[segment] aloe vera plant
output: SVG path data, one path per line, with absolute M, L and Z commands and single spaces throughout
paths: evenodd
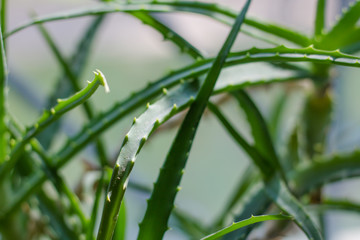
M 316 1 L 312 37 L 293 28 L 251 17 L 252 6 L 257 0 L 241 1 L 241 9 L 226 8 L 222 3 L 168 0 L 144 1 L 101 1 L 90 7 L 86 5 L 67 11 L 37 16 L 12 28 L 8 23 L 10 6 L 6 0 L 1 0 L 0 14 L 0 194 L 0 239 L 85 239 L 90 240 L 133 239 L 146 240 L 169 239 L 252 239 L 250 234 L 260 234 L 265 239 L 293 235 L 300 230 L 307 239 L 330 239 L 326 218 L 328 212 L 333 210 L 359 213 L 359 203 L 327 195 L 323 188 L 331 183 L 360 176 L 359 152 L 357 144 L 351 152 L 331 153 L 329 139 L 336 126 L 333 117 L 344 103 L 333 96 L 337 85 L 333 83 L 341 66 L 341 72 L 360 68 L 360 58 L 357 54 L 360 50 L 360 1 L 352 1 L 332 26 L 327 23 L 327 0 Z M 144 79 L 143 87 L 115 103 L 101 103 L 101 113 L 95 90 L 102 84 L 109 93 L 109 88 L 103 73 L 96 69 L 94 80 L 83 87 L 83 74 L 90 62 L 91 50 L 98 48 L 96 40 L 107 25 L 106 16 L 124 14 L 161 35 L 189 58 L 174 70 L 148 82 Z M 8 91 L 19 91 L 7 66 L 16 73 L 17 69 L 8 60 L 8 49 L 14 36 L 35 25 L 58 65 L 61 75 L 46 99 L 45 110 L 30 125 L 11 110 L 14 99 Z M 188 210 L 178 198 L 182 179 L 189 176 L 185 172 L 196 159 L 194 153 L 201 144 L 209 151 L 221 152 L 222 159 L 212 162 L 211 157 L 206 157 L 208 162 L 202 168 L 202 174 L 215 169 L 214 181 L 206 180 L 207 185 L 200 185 L 200 173 L 190 180 L 204 196 L 210 184 L 211 192 L 206 201 L 214 201 L 218 209 L 209 208 L 205 211 L 214 213 L 211 219 Z M 165 21 L 167 16 L 188 14 L 225 25 L 229 32 L 217 55 L 210 56 L 197 44 L 190 41 L 184 33 Z M 164 161 L 153 186 L 140 180 L 136 172 L 142 160 L 156 166 L 155 160 L 146 155 L 149 143 L 174 129 L 177 133 L 165 156 L 156 155 Z M 67 19 L 70 23 L 85 17 L 92 17 L 71 57 L 67 57 L 50 30 L 55 25 L 47 24 Z M 196 136 L 200 125 L 212 118 L 216 118 L 221 130 L 239 151 L 235 156 L 222 151 L 223 145 L 210 150 L 209 143 Z M 220 170 L 228 158 L 240 159 L 241 166 L 226 166 L 238 169 L 232 179 L 239 178 L 238 182 L 228 182 L 229 177 Z M 72 134 L 65 136 L 62 132 L 68 123 L 74 108 L 84 115 L 84 121 L 71 121 Z M 107 143 L 109 128 L 123 138 L 114 151 Z M 246 35 L 260 44 L 239 44 L 233 47 L 234 41 Z M 257 72 L 271 68 L 268 74 L 261 76 L 245 74 L 257 63 Z M 86 167 L 73 168 L 68 175 L 66 165 L 76 163 L 80 158 Z M 115 125 L 133 118 L 130 128 L 119 130 Z M 223 200 L 219 203 L 216 196 L 223 193 L 220 188 L 229 189 L 230 194 L 221 196 Z M 88 151 L 95 156 L 95 162 L 79 154 Z M 109 96 L 117 95 L 122 90 L 113 86 Z M 261 97 L 274 106 L 264 111 L 270 104 L 259 101 Z M 114 70 L 123 85 L 121 71 Z M 71 175 L 79 175 L 80 181 L 71 179 Z M 134 192 L 141 198 L 132 202 Z M 134 223 L 134 216 L 138 216 L 139 226 Z M 262 94 L 264 89 L 270 89 L 270 94 Z M 25 85 L 26 94 L 33 91 Z M 127 61 L 127 56 L 121 56 L 122 61 Z M 95 151 L 89 150 L 92 145 Z

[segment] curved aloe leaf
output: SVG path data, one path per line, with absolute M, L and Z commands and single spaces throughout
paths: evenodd
M 89 57 L 90 49 L 97 32 L 103 21 L 104 16 L 99 16 L 91 22 L 86 31 L 77 45 L 76 50 L 71 58 L 69 62 L 73 74 L 76 79 L 81 75 L 86 65 L 86 63 Z M 57 99 L 65 97 L 70 95 L 80 89 L 73 90 L 64 68 L 62 75 L 58 80 L 52 94 L 47 100 L 47 107 L 49 108 L 55 104 Z M 44 149 L 48 149 L 52 143 L 53 137 L 59 130 L 61 121 L 56 121 L 58 122 L 53 123 L 37 136 L 37 138 L 44 148 Z M 55 43 L 50 42 L 49 40 L 48 44 L 51 48 L 52 44 L 56 48 Z M 57 50 L 52 49 L 54 53 Z
M 323 199 L 321 203 L 321 204 L 310 206 L 309 208 L 318 212 L 328 211 L 332 211 L 336 210 L 345 211 L 356 212 L 360 213 L 360 204 L 358 203 L 352 202 L 347 199 Z
M 266 169 L 260 168 L 265 178 L 270 178 L 276 171 L 280 171 L 283 177 L 285 176 L 283 169 L 279 160 L 272 141 L 270 135 L 267 125 L 259 110 L 248 94 L 243 90 L 239 90 L 233 93 L 234 96 L 238 101 L 245 113 L 248 119 L 251 129 L 255 144 L 255 147 L 266 162 L 268 166 Z
M 5 121 L 6 109 L 6 97 L 7 77 L 8 73 L 7 72 L 7 67 L 5 53 L 4 43 L 1 28 L 0 29 L 0 164 L 2 164 L 5 160 L 7 154 L 6 151 L 7 146 L 6 135 L 6 125 Z M 1 1 L 4 2 L 6 1 Z
M 113 228 L 116 223 L 116 219 L 122 198 L 125 191 L 128 179 L 128 176 L 134 164 L 136 156 L 145 142 L 153 131 L 165 121 L 175 114 L 182 110 L 193 101 L 193 96 L 196 95 L 196 87 L 189 83 L 184 84 L 178 89 L 168 92 L 164 90 L 165 96 L 159 101 L 152 105 L 148 104 L 148 110 L 138 118 L 134 118 L 134 122 L 132 127 L 125 138 L 114 170 L 112 179 L 110 183 L 106 199 L 99 232 L 98 239 L 110 239 L 113 233 Z M 121 178 L 116 177 L 119 171 L 126 176 Z
M 236 38 L 238 32 L 244 20 L 247 11 L 252 0 L 248 0 L 236 20 L 227 38 L 215 60 L 194 102 L 191 106 L 172 144 L 154 187 L 152 194 L 148 202 L 148 206 L 143 220 L 140 227 L 138 239 L 161 239 L 167 229 L 167 224 L 174 202 L 183 173 L 197 128 L 204 110 L 210 97 L 216 82 L 232 46 Z
M 240 201 L 236 204 L 242 207 L 236 211 L 234 218 L 234 221 L 240 221 L 248 218 L 254 215 L 260 215 L 265 213 L 270 206 L 272 202 L 265 192 L 262 184 L 253 184 L 246 193 L 246 197 L 240 199 Z M 245 227 L 232 232 L 224 236 L 224 239 L 228 240 L 233 239 L 247 239 L 247 237 L 253 229 L 254 229 L 255 225 L 252 225 Z
M 200 52 L 200 51 L 174 31 L 168 27 L 151 15 L 144 12 L 132 12 L 131 14 L 143 22 L 143 23 L 148 25 L 155 29 L 161 33 L 162 33 L 165 39 L 168 39 L 178 46 L 181 50 L 181 51 L 185 52 L 195 59 L 202 58 L 203 58 L 201 53 Z
M 198 62 L 172 73 L 133 95 L 126 100 L 117 104 L 112 108 L 91 122 L 78 134 L 67 142 L 61 150 L 53 156 L 56 163 L 56 169 L 66 164 L 70 157 L 74 155 L 86 146 L 90 141 L 110 127 L 115 124 L 117 120 L 148 101 L 159 93 L 163 87 L 169 87 L 179 83 L 183 79 L 202 75 L 208 70 L 212 63 L 213 59 L 206 59 Z M 299 62 L 300 61 L 309 62 L 330 63 L 350 66 L 353 67 L 360 67 L 357 57 L 342 54 L 337 51 L 325 51 L 317 50 L 311 47 L 303 49 L 292 49 L 281 46 L 276 48 L 266 49 L 260 49 L 254 48 L 244 51 L 230 54 L 227 60 L 225 67 L 234 65 L 260 61 L 278 62 L 287 61 Z M 37 173 L 30 181 L 31 183 L 23 186 L 13 200 L 11 205 L 8 211 L 12 211 L 38 187 L 30 185 L 33 184 L 41 184 L 47 179 L 43 173 Z M 234 82 L 235 89 L 230 85 L 221 87 L 223 92 L 238 89 L 244 86 L 260 84 L 267 82 L 266 80 L 260 80 L 256 81 L 247 81 L 237 84 Z M 285 79 L 272 79 L 269 82 L 281 81 Z M 222 92 L 215 89 L 216 94 Z
M 246 226 L 257 223 L 272 220 L 293 220 L 293 217 L 281 214 L 277 214 L 279 215 L 271 215 L 253 216 L 247 219 L 234 223 L 230 226 L 220 230 L 212 234 L 201 239 L 202 240 L 212 240 L 217 239 L 231 232 Z
M 290 192 L 287 187 L 281 179 L 276 175 L 274 177 L 265 183 L 265 191 L 268 196 L 277 204 L 279 208 L 286 212 L 293 217 L 297 225 L 302 229 L 309 239 L 318 240 L 324 239 L 323 238 L 318 228 L 314 222 L 307 213 L 302 205 Z
M 6 37 L 15 33 L 23 29 L 33 25 L 46 22 L 92 15 L 97 15 L 115 12 L 134 12 L 138 11 L 145 12 L 162 12 L 183 11 L 206 15 L 225 23 L 229 24 L 230 23 L 227 18 L 233 19 L 236 17 L 236 13 L 228 9 L 212 3 L 192 2 L 178 1 L 174 2 L 158 1 L 152 1 L 150 2 L 130 3 L 122 4 L 116 3 L 99 5 L 97 8 L 88 9 L 90 8 L 81 9 L 77 11 L 55 14 L 48 16 L 37 18 L 30 22 L 19 26 L 6 34 Z M 272 24 L 267 24 L 254 19 L 246 19 L 244 23 L 255 28 L 274 35 L 299 45 L 304 47 L 310 45 L 311 43 L 310 39 L 304 35 L 286 28 Z
M 348 178 L 356 176 L 360 176 L 360 164 L 359 160 L 360 156 L 360 151 L 356 151 L 350 154 L 337 155 L 321 158 L 316 158 L 311 165 L 300 168 L 296 170 L 291 174 L 291 178 L 293 182 L 295 191 L 297 195 L 301 195 L 304 193 L 309 191 L 314 188 L 330 182 L 340 180 L 344 178 Z
M 111 109 L 94 120 L 88 125 L 82 131 L 69 141 L 55 157 L 59 166 L 64 164 L 66 160 L 81 149 L 91 140 L 101 132 L 113 125 L 117 120 L 126 114 L 150 100 L 153 97 L 160 93 L 163 88 L 167 88 L 179 83 L 182 79 L 186 79 L 202 75 L 208 71 L 212 64 L 213 59 L 208 59 L 199 61 L 173 73 L 159 80 L 133 95 L 126 100 L 116 105 Z M 325 63 L 331 63 L 356 67 L 360 67 L 360 63 L 358 62 L 358 58 L 351 56 L 342 54 L 337 51 L 332 52 L 317 50 L 311 47 L 303 49 L 291 49 L 281 46 L 276 48 L 262 49 L 253 48 L 245 51 L 230 54 L 224 67 L 245 63 L 265 61 L 274 61 L 278 62 L 287 61 L 291 61 L 295 62 L 302 61 Z M 265 83 L 268 81 L 261 80 L 259 81 L 248 81 L 230 84 L 214 90 L 215 93 L 220 93 L 224 91 L 236 90 L 245 86 Z M 272 79 L 268 82 L 273 82 L 287 80 L 291 80 L 292 77 L 283 79 Z M 307 75 L 301 74 L 293 77 L 294 79 Z
M 302 34 L 297 31 L 293 31 L 284 27 L 273 24 L 269 24 L 260 22 L 259 20 L 255 20 L 255 19 L 250 18 L 245 20 L 245 23 L 251 26 L 268 33 L 284 39 L 288 41 L 296 44 L 303 47 L 309 46 L 312 42 L 308 37 Z
M 326 0 L 318 0 L 317 3 L 317 7 L 315 19 L 315 27 L 314 32 L 315 38 L 316 38 L 322 35 L 323 31 L 325 28 L 325 20 Z
M 343 15 L 330 31 L 326 34 L 323 37 L 317 45 L 324 49 L 330 49 L 330 50 L 338 48 L 342 48 L 344 45 L 344 41 L 347 37 L 355 28 L 355 26 L 358 21 L 360 17 L 360 1 L 354 1 L 350 4 L 348 9 L 344 11 Z
M 2 166 L 0 170 L 0 178 L 2 178 L 12 169 L 26 144 L 35 136 L 50 124 L 55 121 L 59 118 L 65 113 L 69 111 L 85 101 L 95 92 L 99 85 L 103 85 L 108 92 L 108 86 L 105 78 L 101 72 L 97 71 L 95 74 L 95 79 L 86 87 L 72 96 L 66 99 L 59 99 L 57 105 L 53 107 L 50 111 L 46 110 L 33 126 L 27 129 L 23 137 L 22 141 L 18 142 L 11 151 L 9 160 L 5 162 Z

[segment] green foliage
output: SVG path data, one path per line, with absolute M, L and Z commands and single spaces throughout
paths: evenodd
M 175 228 L 188 239 L 246 239 L 257 227 L 271 230 L 262 232 L 265 239 L 302 231 L 310 239 L 326 239 L 326 227 L 321 219 L 326 212 L 334 210 L 359 212 L 359 204 L 347 200 L 328 198 L 322 189 L 329 183 L 360 176 L 359 149 L 346 153 L 329 153 L 328 141 L 337 100 L 334 96 L 332 83 L 337 71 L 336 65 L 343 66 L 343 70 L 360 67 L 360 58 L 353 54 L 360 50 L 360 1 L 353 1 L 333 26 L 327 27 L 327 0 L 317 0 L 312 37 L 297 30 L 248 17 L 251 0 L 246 0 L 240 13 L 216 3 L 189 1 L 102 1 L 91 7 L 85 6 L 73 10 L 38 17 L 9 30 L 7 25 L 8 5 L 6 0 L 2 0 L 0 7 L 0 191 L 0 239 L 83 239 L 92 240 L 135 239 L 134 233 L 127 232 L 132 226 L 133 209 L 131 200 L 123 204 L 129 190 L 135 190 L 149 198 L 139 229 L 137 240 L 164 239 L 170 226 Z M 190 57 L 187 63 L 149 83 L 120 102 L 107 104 L 100 114 L 90 99 L 101 84 L 109 92 L 105 76 L 97 69 L 94 81 L 82 88 L 82 75 L 91 57 L 91 47 L 97 48 L 95 39 L 106 22 L 104 18 L 111 13 L 125 13 L 145 24 Z M 191 152 L 196 133 L 205 115 L 217 118 L 228 136 L 250 162 L 238 170 L 238 184 L 225 183 L 234 187 L 214 219 L 202 219 L 174 206 Z M 54 85 L 53 93 L 47 96 L 46 110 L 31 124 L 25 128 L 7 106 L 13 100 L 6 95 L 13 86 L 8 83 L 7 43 L 12 41 L 12 35 L 36 24 L 63 74 Z M 216 57 L 208 57 L 158 15 L 164 13 L 171 16 L 175 12 L 197 15 L 228 25 L 232 28 Z M 154 134 L 173 126 L 166 123 L 175 118 L 181 122 L 171 121 L 178 129 L 153 188 L 134 182 L 132 170 L 136 168 L 135 160 Z M 91 16 L 93 18 L 69 59 L 48 31 L 53 25 L 44 23 Z M 133 122 L 116 154 L 119 158 L 113 163 L 103 134 L 132 113 L 145 108 Z M 97 163 L 84 160 L 86 167 L 74 170 L 85 183 L 70 182 L 63 169 L 66 164 L 75 163 L 79 153 L 93 144 L 95 148 Z M 67 112 L 79 106 L 86 122 L 80 124 L 71 136 L 60 137 Z M 272 73 L 264 77 L 246 76 L 245 71 L 230 75 L 231 81 L 225 81 L 221 73 L 228 69 L 244 69 L 253 63 L 271 67 Z M 244 34 L 260 43 L 260 47 L 254 44 L 251 48 L 231 51 L 234 41 Z M 258 99 L 261 89 L 275 89 L 278 95 L 270 94 L 273 106 L 264 111 L 269 104 Z M 208 196 L 208 200 L 213 200 L 224 174 L 218 170 L 214 178 L 219 185 L 211 187 L 213 196 Z M 295 108 L 291 102 L 296 91 L 301 92 L 302 102 Z M 234 114 L 238 109 L 241 113 L 240 117 L 245 124 L 239 124 Z M 271 224 L 253 224 L 273 220 L 284 220 L 281 225 L 276 221 Z M 121 90 L 112 87 L 112 94 L 118 94 Z M 226 107 L 231 107 L 233 114 L 228 116 Z M 230 101 L 224 108 L 221 102 L 225 99 Z M 214 168 L 223 164 L 220 158 Z M 224 159 L 229 157 L 226 152 L 222 153 Z M 81 174 L 92 177 L 89 181 Z M 209 165 L 202 168 L 204 172 L 208 170 Z M 197 178 L 191 181 L 197 185 Z

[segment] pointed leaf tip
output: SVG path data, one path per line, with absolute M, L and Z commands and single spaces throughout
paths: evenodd
M 95 79 L 100 81 L 101 85 L 104 86 L 106 94 L 107 93 L 111 92 L 110 91 L 110 89 L 106 79 L 104 75 L 100 70 L 96 69 L 94 72 L 95 76 Z

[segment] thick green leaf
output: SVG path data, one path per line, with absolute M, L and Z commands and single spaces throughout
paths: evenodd
M 103 85 L 105 88 L 105 90 L 108 90 L 108 86 L 105 78 L 102 73 L 99 71 L 95 73 L 95 79 L 86 87 L 72 96 L 66 99 L 59 99 L 58 104 L 49 110 L 46 110 L 33 126 L 27 129 L 22 138 L 22 141 L 16 143 L 12 150 L 10 154 L 10 158 L 1 166 L 0 171 L 0 179 L 10 172 L 16 163 L 26 144 L 35 136 L 49 125 L 54 122 L 67 112 L 86 101 L 95 92 L 99 85 Z
M 337 155 L 333 155 L 326 157 L 321 157 L 315 158 L 311 165 L 301 167 L 297 169 L 291 174 L 291 178 L 297 195 L 302 195 L 306 192 L 308 192 L 313 189 L 327 183 L 340 180 L 346 178 L 360 176 L 360 160 L 359 162 L 360 154 L 359 150 L 349 154 Z
M 344 45 L 344 39 L 346 39 L 349 34 L 352 34 L 358 21 L 360 17 L 360 1 L 352 1 L 347 10 L 343 11 L 343 15 L 330 31 L 325 35 L 323 37 L 320 41 L 316 46 L 321 46 L 322 49 L 326 49 L 330 50 L 342 48 Z
M 114 125 L 119 119 L 148 101 L 159 93 L 163 87 L 168 87 L 179 83 L 184 78 L 188 78 L 201 75 L 208 70 L 212 63 L 213 59 L 208 59 L 196 63 L 170 74 L 156 82 L 120 103 L 93 120 L 90 124 L 86 125 L 82 131 L 65 144 L 63 148 L 57 153 L 53 157 L 56 163 L 56 168 L 61 167 L 69 161 L 70 157 L 76 154 L 87 145 L 90 141 L 110 127 Z M 360 66 L 356 57 L 345 55 L 335 51 L 331 52 L 327 51 L 316 50 L 311 47 L 304 49 L 291 49 L 280 46 L 280 47 L 268 49 L 261 49 L 253 48 L 246 51 L 231 54 L 228 58 L 225 66 L 260 61 L 273 61 L 277 62 L 286 61 L 301 61 L 338 64 L 356 67 Z M 7 211 L 10 212 L 17 208 L 21 202 L 38 188 L 32 184 L 39 185 L 45 181 L 46 177 L 43 173 L 39 172 L 29 180 L 29 184 L 24 184 L 14 198 L 12 204 Z M 263 84 L 268 81 L 260 79 L 256 81 L 246 81 L 238 84 L 234 82 L 235 89 L 232 88 L 231 85 L 221 87 L 225 91 L 229 91 L 250 85 Z M 272 79 L 269 82 L 281 81 L 285 79 Z
M 278 207 L 293 217 L 297 225 L 302 229 L 309 239 L 318 240 L 324 239 L 323 238 L 318 228 L 314 222 L 307 213 L 302 205 L 290 192 L 287 187 L 281 179 L 276 175 L 270 180 L 265 183 L 265 191 L 268 196 L 278 205 Z
M 248 119 L 251 129 L 253 138 L 255 143 L 255 147 L 259 152 L 263 159 L 267 164 L 267 168 L 259 168 L 265 178 L 270 178 L 277 170 L 285 177 L 281 164 L 279 160 L 272 141 L 270 135 L 269 130 L 266 123 L 259 110 L 248 94 L 243 90 L 239 90 L 233 93 L 234 96 L 238 101 L 245 113 Z
M 322 200 L 321 204 L 315 205 L 310 206 L 309 208 L 310 210 L 314 210 L 318 212 L 331 211 L 343 211 L 356 212 L 360 213 L 360 204 L 358 203 L 353 202 L 347 199 L 328 199 L 328 198 Z
M 46 22 L 92 15 L 97 15 L 116 12 L 135 12 L 139 11 L 144 12 L 164 12 L 183 11 L 206 15 L 225 23 L 230 24 L 229 17 L 232 21 L 236 17 L 236 13 L 228 9 L 212 3 L 193 2 L 185 1 L 177 1 L 173 2 L 169 1 L 154 1 L 150 2 L 142 2 L 138 3 L 134 2 L 128 2 L 124 4 L 115 3 L 107 4 L 103 4 L 91 9 L 87 8 L 75 11 L 55 14 L 48 16 L 37 18 L 30 22 L 19 26 L 5 35 L 8 36 L 30 26 L 37 24 Z M 254 19 L 246 19 L 245 24 L 289 41 L 304 47 L 310 45 L 311 43 L 310 39 L 297 31 L 295 31 L 273 24 L 266 24 Z
M 268 215 L 256 216 L 252 216 L 251 218 L 234 223 L 230 226 L 220 230 L 212 234 L 201 239 L 202 240 L 212 240 L 217 239 L 231 232 L 246 226 L 256 223 L 272 220 L 292 220 L 294 219 L 290 216 L 289 216 L 281 214 L 277 215 Z
M 164 91 L 165 96 L 160 100 L 152 105 L 148 104 L 148 110 L 138 118 L 135 118 L 132 127 L 126 136 L 121 149 L 118 160 L 115 167 L 105 203 L 98 239 L 111 239 L 113 228 L 116 223 L 116 217 L 118 213 L 121 201 L 126 188 L 130 172 L 135 162 L 136 156 L 145 142 L 153 131 L 164 122 L 172 116 L 182 110 L 192 102 L 193 98 L 196 94 L 197 86 L 193 86 L 191 83 L 187 83 L 172 91 L 168 92 Z M 117 178 L 120 170 L 125 177 Z
M 325 19 L 326 4 L 326 0 L 318 0 L 317 3 L 317 7 L 315 19 L 315 27 L 314 32 L 315 38 L 321 36 L 325 28 L 325 23 L 326 17 Z
M 119 216 L 118 219 L 114 233 L 113 240 L 125 240 L 126 238 L 126 205 L 123 203 L 120 208 Z
M 236 38 L 238 32 L 244 20 L 245 16 L 250 4 L 251 0 L 248 0 L 243 9 L 236 19 L 231 31 L 216 58 L 195 100 L 186 116 L 170 149 L 167 156 L 154 187 L 152 194 L 148 202 L 148 206 L 143 220 L 140 225 L 140 229 L 138 239 L 161 239 L 167 229 L 167 224 L 174 202 L 183 173 L 197 128 L 204 110 L 210 97 L 216 82 L 232 46 Z

